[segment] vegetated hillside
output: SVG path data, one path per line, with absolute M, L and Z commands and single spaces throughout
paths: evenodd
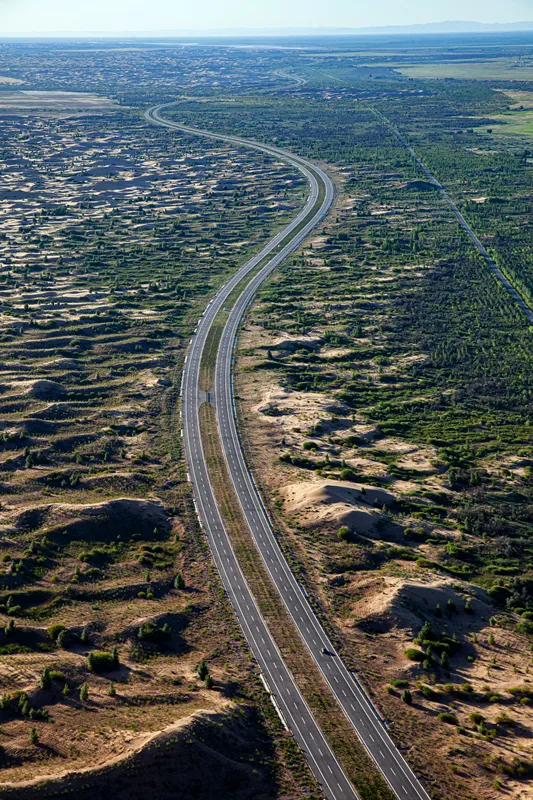
M 529 685 L 533 577 L 531 447 L 532 333 L 521 314 L 470 245 L 439 197 L 418 185 L 409 155 L 372 122 L 369 112 L 351 110 L 353 135 L 342 150 L 344 104 L 329 104 L 327 118 L 315 113 L 324 129 L 301 148 L 317 150 L 329 118 L 335 121 L 325 149 L 338 154 L 332 170 L 339 188 L 336 208 L 326 226 L 262 289 L 241 333 L 238 388 L 248 456 L 277 515 L 280 536 L 292 564 L 336 627 L 339 646 L 367 682 L 394 734 L 436 797 L 491 797 L 499 787 L 521 797 L 521 781 L 531 775 Z M 513 222 L 520 225 L 520 207 L 531 169 L 524 158 L 505 143 L 486 168 L 487 178 L 516 198 Z M 461 163 L 463 192 L 478 193 L 485 176 L 469 146 L 475 134 L 465 132 L 452 164 Z M 459 123 L 442 110 L 442 142 L 431 145 L 432 169 L 440 153 L 438 176 L 446 184 L 447 130 Z M 454 114 L 462 107 L 458 91 L 446 87 L 432 98 L 433 126 L 437 130 L 439 104 L 454 94 Z M 480 104 L 485 90 L 462 88 L 465 103 Z M 480 216 L 475 232 L 491 241 Z
M 4 145 L 1 152 L 4 201 L 0 222 L 0 486 L 2 497 L 0 509 L 0 785 L 11 796 L 32 796 L 27 781 L 39 781 L 38 792 L 91 796 L 144 796 L 167 797 L 178 788 L 207 798 L 213 774 L 202 762 L 203 758 L 219 777 L 220 797 L 299 797 L 311 795 L 315 785 L 303 758 L 284 731 L 261 684 L 221 587 L 196 521 L 180 445 L 178 397 L 185 347 L 211 292 L 302 203 L 302 179 L 283 163 L 151 128 L 125 111 L 66 116 L 54 107 L 3 117 Z
M 209 294 L 303 202 L 303 178 L 273 159 L 144 126 L 138 108 L 187 94 L 212 100 L 181 102 L 174 112 L 180 120 L 278 143 L 330 165 L 341 191 L 327 226 L 266 288 L 246 325 L 239 380 L 249 455 L 278 518 L 279 532 L 293 567 L 333 624 L 344 656 L 360 670 L 396 737 L 436 798 L 492 798 L 501 789 L 518 797 L 529 790 L 531 726 L 529 671 L 533 575 L 531 543 L 531 331 L 486 269 L 407 153 L 371 112 L 375 105 L 406 133 L 526 299 L 530 298 L 527 221 L 531 165 L 527 138 L 527 107 L 510 112 L 508 71 L 529 54 L 522 43 L 487 43 L 482 60 L 506 58 L 500 82 L 407 80 L 399 69 L 420 62 L 439 70 L 439 60 L 479 62 L 479 51 L 451 52 L 448 42 L 415 54 L 391 41 L 343 55 L 321 45 L 318 52 L 214 47 L 47 44 L 4 44 L 0 70 L 26 90 L 89 91 L 124 104 L 54 106 L 54 95 L 4 99 L 0 233 L 0 428 L 1 546 L 0 709 L 3 792 L 14 797 L 46 790 L 5 786 L 46 777 L 47 793 L 168 796 L 178 790 L 209 797 L 208 781 L 216 771 L 220 796 L 304 797 L 317 790 L 303 761 L 282 729 L 257 679 L 196 526 L 179 443 L 177 405 L 183 351 Z M 529 83 L 511 82 L 527 106 Z M 295 89 L 281 71 L 306 75 Z M 91 775 L 58 777 L 91 767 Z
M 280 789 L 269 763 L 274 757 L 272 743 L 261 729 L 260 723 L 247 706 L 233 707 L 231 704 L 221 711 L 199 712 L 167 727 L 151 738 L 145 737 L 142 748 L 118 758 L 106 766 L 86 772 L 75 773 L 44 782 L 30 781 L 21 788 L 3 788 L 2 793 L 6 798 L 77 798 L 84 800 L 97 796 L 103 800 L 154 797 L 169 800 L 178 796 L 192 796 L 206 800 L 213 797 L 213 781 L 216 774 L 216 795 L 223 800 L 234 798 L 244 800 L 261 797 L 265 800 L 279 796 Z

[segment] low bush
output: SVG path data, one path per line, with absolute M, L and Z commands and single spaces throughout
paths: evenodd
M 88 654 L 87 661 L 87 667 L 92 671 L 98 673 L 113 671 L 119 667 L 119 660 L 118 653 L 115 648 L 112 652 L 100 651 L 95 651 Z
M 60 633 L 66 629 L 66 626 L 58 623 L 59 624 L 54 624 L 47 628 L 47 632 L 50 638 L 55 641 L 58 637 Z
M 426 656 L 423 651 L 419 650 L 415 648 L 409 648 L 405 650 L 405 655 L 410 661 L 419 662 L 423 662 Z
M 450 712 L 442 712 L 438 714 L 438 719 L 442 721 L 447 723 L 456 725 L 457 724 L 457 720 L 456 715 Z

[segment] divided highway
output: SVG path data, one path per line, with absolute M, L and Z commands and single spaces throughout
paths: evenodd
M 241 279 L 272 255 L 246 285 L 230 312 L 220 343 L 216 363 L 214 400 L 224 456 L 244 516 L 270 575 L 303 640 L 349 721 L 397 797 L 403 800 L 430 800 L 428 795 L 389 736 L 383 723 L 355 676 L 345 667 L 290 569 L 276 540 L 267 514 L 245 461 L 237 430 L 232 383 L 232 365 L 235 342 L 240 322 L 259 285 L 303 240 L 324 217 L 333 200 L 333 185 L 328 175 L 311 163 L 282 149 L 236 137 L 202 130 L 166 119 L 160 111 L 167 106 L 156 106 L 145 113 L 149 121 L 173 129 L 265 152 L 298 168 L 309 182 L 310 195 L 305 206 L 291 223 L 279 233 L 232 277 L 209 304 L 191 341 L 183 374 L 182 393 L 183 435 L 187 462 L 197 510 L 224 585 L 253 654 L 260 666 L 281 715 L 305 753 L 311 768 L 329 800 L 355 799 L 357 795 L 331 750 L 280 654 L 247 584 L 222 521 L 210 481 L 201 441 L 199 408 L 205 397 L 199 386 L 200 364 L 209 331 L 216 316 Z

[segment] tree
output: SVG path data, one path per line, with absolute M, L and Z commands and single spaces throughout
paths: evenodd
M 70 631 L 66 628 L 60 632 L 57 638 L 57 643 L 59 647 L 66 649 L 75 641 L 77 637 L 74 632 Z
M 52 680 L 50 675 L 50 671 L 48 668 L 44 668 L 40 680 L 40 688 L 44 690 L 49 690 L 52 685 Z
M 89 634 L 88 630 L 85 626 L 82 631 L 80 639 L 81 639 L 81 642 L 85 644 L 89 642 Z
M 81 686 L 80 691 L 80 700 L 84 702 L 88 700 L 89 694 L 89 690 L 88 683 L 86 682 Z
M 174 588 L 178 590 L 183 590 L 185 587 L 185 582 L 183 577 L 181 573 L 178 573 L 175 578 L 174 583 Z
M 350 538 L 350 529 L 346 526 L 342 526 L 338 531 L 338 537 L 341 541 L 348 542 Z
M 435 637 L 432 627 L 429 621 L 425 621 L 418 637 L 419 642 L 422 643 L 425 641 L 434 639 Z
M 405 689 L 402 693 L 401 698 L 403 702 L 409 705 L 413 704 L 412 703 L 412 695 L 409 689 Z
M 202 659 L 199 664 L 197 670 L 197 674 L 200 680 L 205 680 L 208 674 L 209 674 L 209 670 L 205 660 L 206 659 Z
M 30 733 L 30 743 L 36 746 L 39 742 L 39 736 L 36 727 L 32 727 Z
M 208 673 L 205 679 L 205 687 L 209 690 L 213 689 L 214 682 L 212 676 Z
M 108 695 L 111 697 L 115 697 L 116 695 L 116 690 L 114 682 L 111 681 L 109 687 L 108 691 Z
M 488 638 L 488 642 L 490 646 L 494 646 L 495 644 L 495 639 L 493 634 L 491 633 L 490 633 Z
M 62 691 L 63 696 L 67 696 L 70 694 L 70 690 L 67 683 L 65 681 Z
M 449 668 L 449 657 L 446 651 L 443 651 L 441 655 L 441 664 L 444 669 L 448 670 Z
M 92 672 L 99 673 L 112 671 L 118 668 L 120 662 L 117 648 L 113 648 L 112 652 L 102 651 L 93 651 L 88 654 L 87 659 L 87 666 Z

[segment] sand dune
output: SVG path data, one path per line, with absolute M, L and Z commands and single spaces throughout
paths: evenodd
M 285 500 L 285 510 L 290 513 L 299 513 L 305 515 L 307 524 L 328 523 L 346 525 L 355 532 L 364 535 L 374 535 L 376 523 L 384 516 L 375 509 L 391 505 L 395 499 L 394 495 L 386 490 L 372 486 L 347 482 L 321 480 L 323 481 L 308 481 L 291 484 L 282 489 L 281 493 Z

